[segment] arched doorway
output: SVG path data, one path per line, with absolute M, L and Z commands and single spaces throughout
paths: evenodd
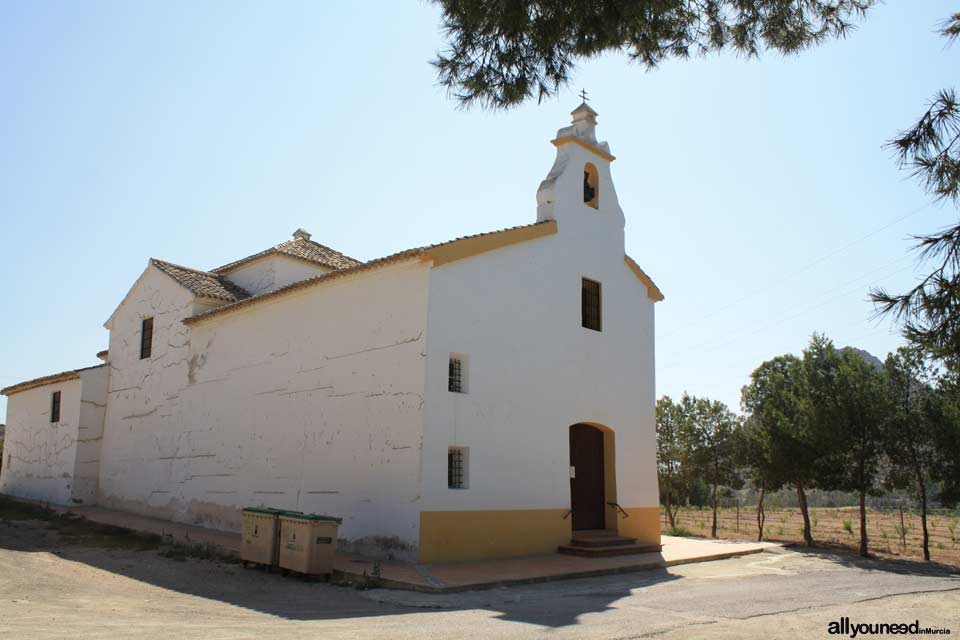
M 569 429 L 570 476 L 572 527 L 574 531 L 581 530 L 604 529 L 606 524 L 606 486 L 604 432 L 595 426 L 580 423 L 572 425 Z

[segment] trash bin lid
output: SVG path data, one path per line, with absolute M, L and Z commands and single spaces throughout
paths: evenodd
M 335 522 L 338 524 L 342 523 L 342 518 L 335 517 L 315 514 L 305 514 L 300 512 L 286 511 L 281 511 L 278 515 L 285 518 L 312 521 L 318 521 Z
M 263 507 L 249 507 L 242 510 L 244 512 L 261 514 L 268 515 L 274 515 L 274 516 L 286 513 L 288 513 L 283 510 Z

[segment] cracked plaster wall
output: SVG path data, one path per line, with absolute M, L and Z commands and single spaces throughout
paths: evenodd
M 62 505 L 71 505 L 77 447 L 78 428 L 81 420 L 81 380 L 76 379 L 34 388 L 8 397 L 6 431 L 3 454 L 5 459 L 0 478 L 0 493 L 19 497 Z M 50 422 L 51 394 L 58 389 L 61 393 L 60 421 L 55 423 Z
M 105 366 L 80 372 L 82 382 L 81 393 L 80 420 L 78 431 L 73 492 L 73 503 L 96 504 L 98 495 L 100 456 L 106 410 L 106 399 L 109 380 L 109 367 Z
M 180 322 L 195 310 L 189 295 L 160 272 L 148 273 L 113 319 L 110 342 L 111 382 L 100 472 L 101 505 L 217 528 L 238 529 L 242 506 L 267 506 L 342 516 L 341 537 L 352 541 L 374 536 L 397 537 L 402 546 L 414 547 L 418 541 L 419 461 L 421 442 L 428 265 L 407 263 L 337 280 L 189 327 Z M 154 316 L 154 348 L 150 360 L 138 360 L 140 319 Z

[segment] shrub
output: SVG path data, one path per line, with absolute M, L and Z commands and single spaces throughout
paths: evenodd
M 852 519 L 848 518 L 844 518 L 842 524 L 844 529 L 852 538 L 853 532 Z
M 894 528 L 898 536 L 901 540 L 901 543 L 904 549 L 906 548 L 906 537 L 910 530 L 910 526 L 905 524 L 902 526 L 899 524 L 895 524 Z
M 689 530 L 681 526 L 673 526 L 665 531 L 665 535 L 673 536 L 686 537 L 693 535 Z

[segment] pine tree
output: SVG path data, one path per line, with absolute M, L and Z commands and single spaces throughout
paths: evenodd
M 513 107 L 534 96 L 539 100 L 555 95 L 569 81 L 577 62 L 610 53 L 621 54 L 651 70 L 670 58 L 682 59 L 726 50 L 753 58 L 765 50 L 791 55 L 833 38 L 843 37 L 876 0 L 447 0 L 433 0 L 442 10 L 442 27 L 450 46 L 433 61 L 440 81 L 464 106 L 477 105 L 495 109 Z

